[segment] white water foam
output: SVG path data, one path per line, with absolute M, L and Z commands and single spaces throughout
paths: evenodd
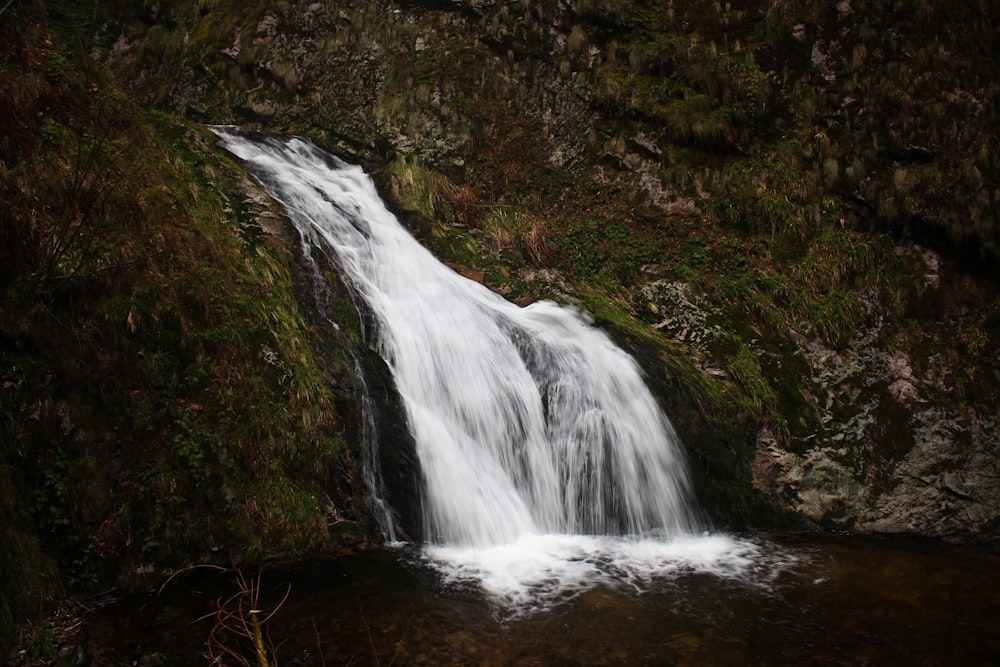
M 476 585 L 490 598 L 503 618 L 518 618 L 545 610 L 595 588 L 632 590 L 638 594 L 687 574 L 703 574 L 734 580 L 756 587 L 769 587 L 779 572 L 794 565 L 797 558 L 787 553 L 778 553 L 751 540 L 720 534 L 705 534 L 667 538 L 566 535 L 557 534 L 541 535 L 527 534 L 510 543 L 485 547 L 430 545 L 424 549 L 424 561 L 439 573 L 446 585 Z
M 578 310 L 543 301 L 521 308 L 441 264 L 406 231 L 382 203 L 369 176 L 299 138 L 277 138 L 224 127 L 213 127 L 223 146 L 238 158 L 284 208 L 306 242 L 332 254 L 355 294 L 373 314 L 378 324 L 369 341 L 390 367 L 406 409 L 424 479 L 426 556 L 450 581 L 477 581 L 493 598 L 513 607 L 528 607 L 570 596 L 604 581 L 637 585 L 679 571 L 701 571 L 736 577 L 750 569 L 754 545 L 720 535 L 706 535 L 692 503 L 684 464 L 673 428 L 644 383 L 638 365 Z

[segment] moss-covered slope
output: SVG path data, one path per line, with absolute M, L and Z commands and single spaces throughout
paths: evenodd
M 331 545 L 330 524 L 354 510 L 338 488 L 350 489 L 350 479 L 336 479 L 339 470 L 349 470 L 343 434 L 357 417 L 338 413 L 352 402 L 350 377 L 339 377 L 336 346 L 317 357 L 313 333 L 296 299 L 294 258 L 287 244 L 261 228 L 250 185 L 232 162 L 215 152 L 209 133 L 136 105 L 101 67 L 69 46 L 26 6 L 2 16 L 0 47 L 0 501 L 0 655 L 6 655 L 14 620 L 39 612 L 68 584 L 74 591 L 129 584 L 191 562 L 259 560 L 267 552 L 322 548 Z

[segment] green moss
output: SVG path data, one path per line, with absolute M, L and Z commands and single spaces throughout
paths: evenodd
M 763 374 L 760 363 L 754 350 L 743 346 L 736 355 L 727 360 L 726 364 L 729 371 L 744 390 L 743 404 L 748 413 L 758 422 L 764 422 L 773 417 L 777 401 L 774 391 Z
M 209 132 L 136 107 L 91 66 L 61 50 L 57 40 L 40 40 L 30 48 L 14 35 L 0 65 L 7 80 L 23 83 L 32 76 L 26 55 L 40 48 L 48 55 L 48 74 L 13 127 L 4 161 L 0 197 L 3 201 L 4 267 L 0 272 L 0 355 L 3 359 L 0 432 L 0 551 L 4 596 L 0 603 L 0 634 L 7 642 L 14 624 L 43 610 L 64 582 L 77 591 L 127 582 L 136 568 L 171 567 L 224 554 L 241 561 L 277 550 L 315 549 L 327 543 L 328 478 L 345 450 L 328 372 L 313 346 L 314 335 L 296 301 L 293 258 L 284 244 L 263 233 L 241 201 L 238 167 L 213 150 Z M 74 93 L 80 85 L 96 94 L 82 97 Z
M 405 208 L 421 216 L 427 220 L 442 223 L 455 222 L 455 210 L 448 196 L 457 189 L 447 178 L 423 165 L 419 159 L 402 156 L 389 165 L 388 171 L 401 196 L 399 203 Z

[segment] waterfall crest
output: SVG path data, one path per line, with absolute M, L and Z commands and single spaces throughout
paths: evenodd
M 655 537 L 658 541 L 695 538 L 701 527 L 689 499 L 689 487 L 674 431 L 644 383 L 636 363 L 578 310 L 543 301 L 521 308 L 441 264 L 404 229 L 380 199 L 370 178 L 358 167 L 346 164 L 303 139 L 265 136 L 226 127 L 213 127 L 224 148 L 236 155 L 286 211 L 306 242 L 328 247 L 357 297 L 363 299 L 377 323 L 369 342 L 389 365 L 404 403 L 425 481 L 423 502 L 428 549 L 442 559 L 460 560 L 471 554 L 546 539 L 547 557 L 596 565 L 592 549 L 614 552 L 602 536 Z

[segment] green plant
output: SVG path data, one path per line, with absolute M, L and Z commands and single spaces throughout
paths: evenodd
M 777 402 L 775 392 L 763 374 L 761 366 L 756 353 L 751 347 L 741 346 L 738 352 L 727 360 L 726 364 L 730 373 L 742 388 L 744 392 L 742 400 L 747 411 L 758 423 L 765 422 L 772 416 Z

